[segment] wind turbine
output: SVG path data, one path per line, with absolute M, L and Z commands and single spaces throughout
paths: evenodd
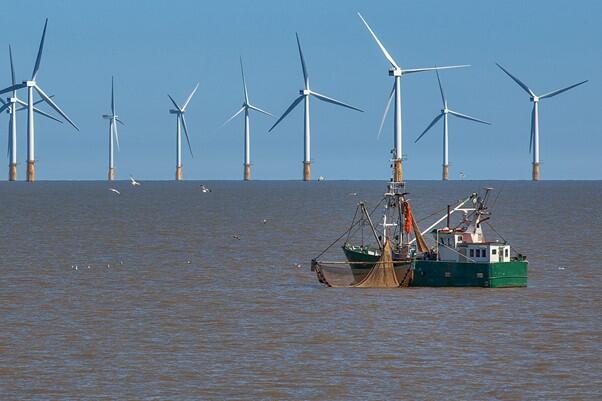
M 394 126 L 393 175 L 393 182 L 399 182 L 403 181 L 402 166 L 402 124 L 401 101 L 401 88 L 400 83 L 402 75 L 421 72 L 454 68 L 469 67 L 469 65 L 462 65 L 422 68 L 406 69 L 402 69 L 389 53 L 360 13 L 358 11 L 358 15 L 379 47 L 381 51 L 390 64 L 389 75 L 394 77 L 394 84 L 388 99 L 384 114 L 380 124 L 378 136 L 380 136 L 385 120 L 389 110 L 392 99 L 395 98 Z
M 225 125 L 237 116 L 244 111 L 245 123 L 244 157 L 244 180 L 246 181 L 251 180 L 250 144 L 250 131 L 249 110 L 253 110 L 275 118 L 275 116 L 270 113 L 250 104 L 249 99 L 245 78 L 242 59 L 240 57 L 240 63 L 242 78 L 244 93 L 244 102 L 241 108 L 222 125 Z
M 439 86 L 443 107 L 439 115 L 437 115 L 427 127 L 415 141 L 416 144 L 442 117 L 443 119 L 443 165 L 442 180 L 448 180 L 448 114 L 464 119 L 490 125 L 490 123 L 465 114 L 459 113 L 448 108 L 448 104 L 442 86 L 439 74 L 437 70 L 435 70 Z
M 117 147 L 118 152 L 119 150 L 119 140 L 118 136 L 117 123 L 125 125 L 119 118 L 116 113 L 115 108 L 114 83 L 114 79 L 112 76 L 111 87 L 111 115 L 104 114 L 102 117 L 109 120 L 109 159 L 108 180 L 112 182 L 115 178 L 114 159 L 114 152 L 113 145 L 115 140 Z
M 193 158 L 193 154 L 189 138 L 186 121 L 184 116 L 187 107 L 190 101 L 197 90 L 200 83 L 197 84 L 181 108 L 168 93 L 168 96 L 175 108 L 168 111 L 172 114 L 176 114 L 177 126 L 176 135 L 176 156 L 177 160 L 176 175 L 175 179 L 178 181 L 182 180 L 182 163 L 181 140 L 181 127 L 183 126 L 190 153 Z
M 533 160 L 532 181 L 539 181 L 540 177 L 540 171 L 539 166 L 540 162 L 539 135 L 539 101 L 542 99 L 549 98 L 588 82 L 588 80 L 582 81 L 564 88 L 552 91 L 540 96 L 538 96 L 525 84 L 498 63 L 495 64 L 520 86 L 528 94 L 533 105 L 531 120 L 531 127 L 529 151 L 533 153 Z
M 34 120 L 34 89 L 43 100 L 57 112 L 78 131 L 80 130 L 75 124 L 55 103 L 43 90 L 36 82 L 37 75 L 40 65 L 45 37 L 47 27 L 48 19 L 46 19 L 40 43 L 36 60 L 31 79 L 20 84 L 15 84 L 0 91 L 0 94 L 14 91 L 26 87 L 28 92 L 28 99 L 27 106 L 28 110 L 27 151 L 27 181 L 31 182 L 35 181 L 35 143 Z
M 9 160 L 9 181 L 16 181 L 17 177 L 17 171 L 16 167 L 17 163 L 17 141 L 16 137 L 17 133 L 16 124 L 17 120 L 16 116 L 16 112 L 26 109 L 27 103 L 24 102 L 17 97 L 17 90 L 13 89 L 11 97 L 7 98 L 6 102 L 0 98 L 0 103 L 3 103 L 0 107 L 0 112 L 6 110 L 9 115 L 8 144 L 8 148 L 7 152 Z M 9 44 L 9 55 L 11 71 L 12 84 L 13 88 L 16 84 L 15 73 L 12 55 L 12 50 Z M 59 122 L 61 121 L 50 115 L 40 110 L 34 106 L 34 112 Z M 39 100 L 33 103 L 36 105 L 44 100 Z
M 292 103 L 288 108 L 269 130 L 270 132 L 302 101 L 304 101 L 305 110 L 304 117 L 304 142 L 303 181 L 311 181 L 311 168 L 310 145 L 310 120 L 309 101 L 311 96 L 313 96 L 320 100 L 354 110 L 362 112 L 364 111 L 342 102 L 316 92 L 310 89 L 309 82 L 309 77 L 301 47 L 298 34 L 296 34 L 297 43 L 303 72 L 304 82 L 304 89 L 299 91 L 300 95 Z

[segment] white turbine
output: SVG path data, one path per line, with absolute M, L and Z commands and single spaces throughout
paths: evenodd
M 17 133 L 17 128 L 16 124 L 17 120 L 16 112 L 27 109 L 27 103 L 26 103 L 17 97 L 17 90 L 13 89 L 11 97 L 7 98 L 6 102 L 0 98 L 0 103 L 3 103 L 0 107 L 0 112 L 6 110 L 9 115 L 8 144 L 7 154 L 9 159 L 9 181 L 16 181 L 17 177 L 17 141 L 16 137 Z M 16 84 L 15 73 L 12 55 L 12 50 L 9 44 L 9 56 L 10 62 L 12 87 L 14 88 Z M 34 106 L 33 111 L 46 117 L 62 123 L 61 121 L 46 113 Z M 33 103 L 36 105 L 44 100 L 39 100 Z M 52 99 L 53 95 L 50 96 Z
M 244 180 L 246 181 L 251 179 L 250 166 L 251 166 L 250 155 L 250 131 L 249 110 L 253 110 L 272 117 L 276 117 L 270 113 L 250 104 L 249 99 L 245 78 L 242 60 L 240 57 L 240 63 L 242 78 L 244 93 L 244 102 L 241 108 L 222 125 L 225 125 L 241 113 L 244 112 L 245 122 L 244 153 Z
M 465 114 L 459 113 L 448 108 L 448 104 L 442 86 L 438 71 L 435 70 L 439 86 L 443 107 L 439 115 L 437 115 L 427 127 L 415 141 L 416 144 L 427 132 L 432 127 L 443 117 L 443 167 L 442 180 L 448 180 L 448 114 L 464 119 L 490 125 L 491 123 L 470 116 Z
M 28 115 L 27 158 L 27 181 L 31 182 L 35 181 L 35 143 L 34 120 L 34 89 L 42 99 L 58 113 L 78 131 L 80 130 L 75 124 L 54 102 L 43 90 L 36 82 L 37 75 L 40 65 L 45 37 L 47 27 L 48 19 L 46 19 L 40 44 L 36 60 L 31 79 L 20 84 L 16 84 L 2 90 L 0 94 L 14 91 L 26 87 L 28 91 L 28 103 L 27 101 Z
M 394 169 L 393 180 L 400 183 L 403 179 L 402 168 L 402 124 L 401 101 L 401 85 L 400 83 L 402 75 L 421 72 L 455 68 L 467 67 L 470 65 L 463 65 L 436 67 L 407 69 L 402 69 L 389 53 L 360 13 L 358 11 L 358 15 L 379 47 L 381 51 L 390 64 L 389 75 L 394 77 L 394 84 L 388 99 L 383 117 L 379 127 L 378 135 L 379 137 L 389 110 L 392 99 L 395 97 L 394 128 L 394 148 L 393 152 L 394 158 Z
M 533 105 L 531 120 L 531 127 L 529 152 L 533 152 L 533 161 L 532 180 L 537 182 L 540 178 L 540 171 L 539 166 L 540 162 L 539 135 L 539 108 L 538 104 L 541 99 L 553 97 L 561 93 L 588 82 L 588 80 L 582 81 L 564 88 L 552 91 L 540 96 L 538 96 L 525 84 L 498 63 L 495 64 L 520 86 L 528 94 Z
M 309 102 L 310 96 L 313 96 L 320 100 L 354 110 L 362 112 L 364 111 L 342 102 L 316 92 L 310 89 L 308 72 L 301 48 L 298 34 L 296 34 L 297 41 L 304 79 L 304 89 L 299 91 L 300 96 L 296 98 L 288 108 L 269 130 L 270 132 L 302 101 L 304 101 L 305 110 L 304 117 L 304 159 L 303 163 L 304 167 L 303 174 L 303 180 L 307 181 L 311 180 L 311 168 L 310 145 L 310 121 Z
M 119 140 L 118 136 L 117 123 L 125 125 L 119 118 L 116 112 L 115 100 L 114 91 L 114 79 L 112 76 L 111 87 L 111 115 L 104 114 L 102 117 L 109 120 L 109 159 L 108 180 L 112 182 L 115 178 L 114 157 L 114 140 L 117 146 L 117 150 L 119 151 Z
M 178 181 L 182 180 L 182 163 L 181 140 L 181 127 L 183 126 L 189 150 L 192 157 L 194 157 L 189 138 L 187 126 L 184 114 L 189 103 L 198 88 L 199 84 L 198 82 L 197 84 L 181 108 L 168 93 L 168 96 L 175 108 L 168 111 L 172 114 L 176 114 L 177 125 L 176 136 L 176 157 L 177 161 L 176 174 L 176 180 Z

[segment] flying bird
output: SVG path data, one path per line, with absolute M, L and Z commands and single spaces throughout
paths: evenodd
M 236 234 L 237 235 L 232 235 L 232 238 L 238 240 L 240 240 L 240 235 Z
M 130 177 L 131 185 L 134 186 L 139 186 L 142 185 L 131 176 Z
M 109 188 L 109 191 L 111 191 L 119 195 L 121 194 L 120 191 L 116 190 L 118 189 L 113 188 Z

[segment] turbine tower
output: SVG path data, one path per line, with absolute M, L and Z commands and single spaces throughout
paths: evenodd
M 448 114 L 464 119 L 490 125 L 491 123 L 470 116 L 465 114 L 459 113 L 448 108 L 448 104 L 442 86 L 439 74 L 437 70 L 435 70 L 439 86 L 443 107 L 439 115 L 437 115 L 427 127 L 415 141 L 416 144 L 442 117 L 443 119 L 443 165 L 442 180 L 448 180 L 449 177 L 448 172 Z
M 12 92 L 12 96 L 8 98 L 6 102 L 0 98 L 0 112 L 6 110 L 9 115 L 8 144 L 8 148 L 7 152 L 9 160 L 9 181 L 17 181 L 17 141 L 16 137 L 17 133 L 16 124 L 17 123 L 16 112 L 27 109 L 27 103 L 24 102 L 17 97 L 17 91 L 15 88 Z M 11 71 L 12 87 L 14 88 L 16 84 L 15 73 L 12 55 L 12 50 L 9 44 L 9 55 Z M 50 115 L 40 110 L 34 106 L 34 112 L 59 122 L 61 121 Z M 38 104 L 44 100 L 38 100 L 34 104 Z
M 31 79 L 20 84 L 13 85 L 0 91 L 0 94 L 14 91 L 26 87 L 28 92 L 28 98 L 27 107 L 28 111 L 27 140 L 27 181 L 31 182 L 35 181 L 35 143 L 34 120 L 34 89 L 42 99 L 58 113 L 78 131 L 80 130 L 75 124 L 54 102 L 43 90 L 36 81 L 37 74 L 40 66 L 48 19 L 46 19 L 40 43 L 36 60 Z
M 394 125 L 393 176 L 393 182 L 399 182 L 403 181 L 402 166 L 402 124 L 401 101 L 401 77 L 406 74 L 416 73 L 420 72 L 456 68 L 467 67 L 470 65 L 462 65 L 438 67 L 407 69 L 402 69 L 389 53 L 360 13 L 358 11 L 358 15 L 379 47 L 381 51 L 390 64 L 389 75 L 394 77 L 394 84 L 388 99 L 384 114 L 379 127 L 379 137 L 381 132 L 393 98 L 395 98 Z
M 297 43 L 301 62 L 304 80 L 304 88 L 299 91 L 300 95 L 292 103 L 288 108 L 270 129 L 268 132 L 271 132 L 297 105 L 302 101 L 304 101 L 305 110 L 304 117 L 304 150 L 303 173 L 303 181 L 311 181 L 311 167 L 310 144 L 310 120 L 309 101 L 311 96 L 313 96 L 320 100 L 354 110 L 362 112 L 364 111 L 342 102 L 316 92 L 310 89 L 309 82 L 309 77 L 301 47 L 298 34 L 296 34 Z
M 111 115 L 104 114 L 102 117 L 109 120 L 109 159 L 108 180 L 112 182 L 115 178 L 114 157 L 114 140 L 117 146 L 117 150 L 119 151 L 119 140 L 118 136 L 117 123 L 125 125 L 119 118 L 116 113 L 115 107 L 114 84 L 114 79 L 112 76 L 111 87 Z
M 588 80 L 582 81 L 564 88 L 552 91 L 540 96 L 538 96 L 525 84 L 498 63 L 495 64 L 520 86 L 528 94 L 533 105 L 531 120 L 531 127 L 529 152 L 533 154 L 533 158 L 532 181 L 539 181 L 540 177 L 540 170 L 539 166 L 540 162 L 539 135 L 539 101 L 542 99 L 549 98 L 588 82 Z
M 198 82 L 197 84 L 181 108 L 168 93 L 168 96 L 175 108 L 168 111 L 172 114 L 176 114 L 177 125 L 176 136 L 176 156 L 177 162 L 175 180 L 180 181 L 183 179 L 182 172 L 182 163 L 181 140 L 181 127 L 183 126 L 189 150 L 192 157 L 194 157 L 189 138 L 187 126 L 184 114 L 189 103 L 198 88 L 199 84 Z
M 244 111 L 245 123 L 244 134 L 245 132 L 244 143 L 244 180 L 246 181 L 251 180 L 251 172 L 250 149 L 250 131 L 249 110 L 253 110 L 275 118 L 275 116 L 270 113 L 250 104 L 249 99 L 245 78 L 242 59 L 240 57 L 240 63 L 244 95 L 244 102 L 241 108 L 222 125 L 225 125 L 237 116 Z

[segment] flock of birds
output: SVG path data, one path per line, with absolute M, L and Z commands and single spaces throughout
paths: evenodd
M 134 187 L 142 186 L 140 185 L 142 184 L 131 176 L 129 177 L 130 181 L 130 184 Z M 201 192 L 204 193 L 212 192 L 212 190 L 205 185 L 201 183 L 200 188 Z M 117 189 L 111 186 L 108 190 L 118 195 L 121 195 L 121 192 Z

